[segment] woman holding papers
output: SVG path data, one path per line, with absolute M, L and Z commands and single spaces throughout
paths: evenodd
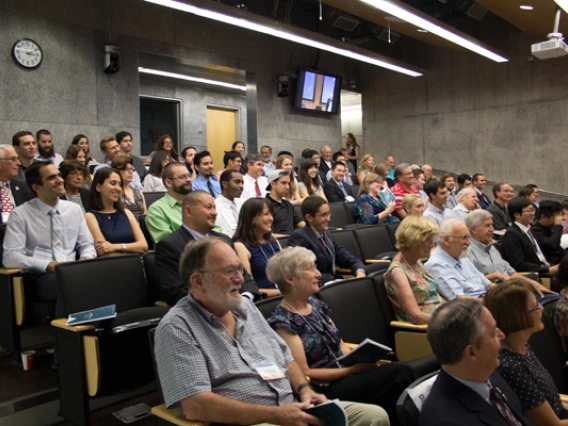
M 382 186 L 383 180 L 378 174 L 370 173 L 364 178 L 359 191 L 359 195 L 354 206 L 354 213 L 357 223 L 366 224 L 384 224 L 388 223 L 399 222 L 399 219 L 392 216 L 396 206 L 393 195 L 387 187 L 384 191 Z M 390 201 L 382 199 L 388 196 L 392 197 Z
M 401 393 L 414 379 L 414 374 L 406 364 L 395 362 L 377 366 L 376 361 L 356 364 L 344 368 L 338 359 L 352 350 L 341 340 L 340 333 L 329 316 L 327 306 L 320 300 L 312 296 L 319 291 L 319 279 L 321 275 L 315 265 L 315 255 L 310 251 L 302 247 L 285 248 L 272 257 L 267 264 L 267 277 L 277 285 L 284 298 L 268 320 L 273 329 L 285 340 L 291 350 L 293 357 L 305 374 L 315 381 L 328 383 L 324 390 L 327 397 L 380 405 L 388 412 L 392 423 L 396 420 L 395 408 L 396 400 Z

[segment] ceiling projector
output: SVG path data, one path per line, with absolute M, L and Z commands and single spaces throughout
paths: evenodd
M 556 58 L 568 55 L 568 45 L 564 42 L 564 38 L 562 33 L 558 32 L 557 27 L 558 23 L 555 23 L 555 31 L 551 33 L 547 36 L 549 40 L 538 43 L 532 44 L 531 48 L 531 52 L 533 56 L 537 58 L 542 60 Z

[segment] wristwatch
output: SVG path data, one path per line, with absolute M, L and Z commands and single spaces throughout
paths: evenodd
M 311 390 L 311 387 L 309 383 L 303 383 L 297 388 L 296 393 L 299 395 L 304 388 L 309 387 Z

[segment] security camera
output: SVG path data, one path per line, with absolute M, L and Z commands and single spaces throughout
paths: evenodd
M 119 56 L 120 50 L 120 46 L 112 44 L 104 45 L 104 72 L 106 73 L 113 74 L 118 72 L 120 68 Z
M 277 81 L 277 96 L 280 97 L 286 97 L 290 95 L 290 80 L 289 76 L 283 75 L 279 75 Z

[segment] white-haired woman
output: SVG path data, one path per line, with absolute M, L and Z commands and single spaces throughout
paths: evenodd
M 414 379 L 414 374 L 406 364 L 395 362 L 378 367 L 375 363 L 359 364 L 349 367 L 343 367 L 338 364 L 337 359 L 351 350 L 342 340 L 339 331 L 331 319 L 326 304 L 313 296 L 319 291 L 319 279 L 321 275 L 316 266 L 314 253 L 302 247 L 285 248 L 268 260 L 267 275 L 270 281 L 277 285 L 284 298 L 268 320 L 270 325 L 287 343 L 295 360 L 306 375 L 313 380 L 329 383 L 325 390 L 326 396 L 331 399 L 336 398 L 359 402 L 375 404 L 384 408 L 392 418 L 396 418 L 395 409 L 396 400 L 400 394 Z M 384 424 L 389 424 L 386 414 Z

